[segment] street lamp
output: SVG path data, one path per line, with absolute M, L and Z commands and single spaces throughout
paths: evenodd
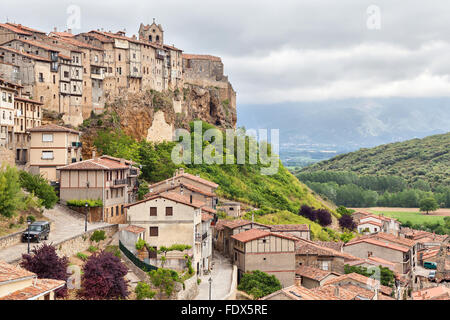
M 28 242 L 28 255 L 30 252 L 30 226 L 32 222 L 30 217 L 28 217 L 27 220 L 28 230 L 27 234 Z
M 86 211 L 85 220 L 85 232 L 87 232 L 87 228 L 88 214 L 88 209 L 89 205 L 87 201 L 85 204 Z
M 209 283 L 209 300 L 211 300 L 211 295 L 212 291 L 211 293 L 212 281 L 212 277 L 210 277 L 208 281 Z

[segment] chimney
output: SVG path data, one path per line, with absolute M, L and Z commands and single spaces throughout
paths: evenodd
M 180 175 L 184 174 L 184 168 L 179 168 L 179 173 Z
M 68 33 L 72 34 L 72 29 L 69 28 L 67 31 Z
M 295 285 L 300 287 L 301 285 L 301 276 L 296 275 L 298 276 L 295 277 L 295 281 L 294 283 Z
M 336 284 L 334 291 L 334 295 L 337 297 L 341 296 L 340 295 L 339 285 L 338 287 Z
M 54 32 L 57 32 L 57 27 L 54 27 Z
M 96 153 L 94 149 L 92 152 L 92 159 L 95 159 L 96 157 Z

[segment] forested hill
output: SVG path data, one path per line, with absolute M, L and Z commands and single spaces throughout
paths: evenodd
M 423 139 L 416 139 L 395 143 L 383 145 L 369 149 L 361 149 L 355 152 L 340 155 L 331 159 L 314 164 L 301 170 L 300 175 L 322 171 L 350 171 L 360 175 L 372 175 L 397 176 L 405 179 L 409 186 L 413 187 L 414 183 L 428 183 L 432 190 L 442 186 L 450 186 L 450 133 L 430 136 Z

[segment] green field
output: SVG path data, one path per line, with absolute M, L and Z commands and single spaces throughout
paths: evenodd
M 368 210 L 371 212 L 378 214 L 382 214 L 388 217 L 394 218 L 398 220 L 399 222 L 403 223 L 409 220 L 413 224 L 423 224 L 426 222 L 430 223 L 434 223 L 438 222 L 443 224 L 445 216 L 438 216 L 428 215 L 417 212 L 400 212 L 384 211 L 380 211 Z

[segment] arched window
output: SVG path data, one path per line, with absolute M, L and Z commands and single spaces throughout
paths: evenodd
M 160 39 L 159 35 L 156 36 L 156 41 L 159 41 Z

